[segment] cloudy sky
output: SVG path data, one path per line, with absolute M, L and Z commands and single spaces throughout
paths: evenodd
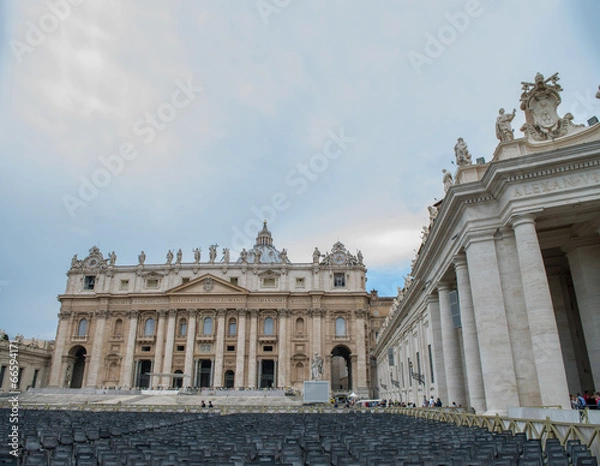
M 500 107 L 519 110 L 513 124 L 517 136 L 524 117 L 518 107 L 522 81 L 532 81 L 538 71 L 548 76 L 558 71 L 564 89 L 560 115 L 570 111 L 579 124 L 600 113 L 600 101 L 594 98 L 600 79 L 599 3 L 595 0 L 382 0 L 375 2 L 352 0 L 162 0 L 5 0 L 0 3 L 0 212 L 2 223 L 0 250 L 0 328 L 29 337 L 54 339 L 59 306 L 56 296 L 64 291 L 72 255 L 84 258 L 92 246 L 118 254 L 117 264 L 137 264 L 137 254 L 145 249 L 148 263 L 163 263 L 168 249 L 183 249 L 184 261 L 193 261 L 192 249 L 199 246 L 206 253 L 210 244 L 237 249 L 252 246 L 260 222 L 267 218 L 277 249 L 287 248 L 292 262 L 309 262 L 315 245 L 325 252 L 339 239 L 353 253 L 362 250 L 369 271 L 367 288 L 394 296 L 420 243 L 420 227 L 427 222 L 427 206 L 443 197 L 442 168 L 452 169 L 456 137 L 464 137 L 473 156 L 489 160 L 497 143 L 493 126 Z

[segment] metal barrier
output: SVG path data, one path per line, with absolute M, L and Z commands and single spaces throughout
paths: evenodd
M 455 424 L 461 426 L 472 426 L 485 428 L 492 432 L 498 432 L 509 431 L 513 433 L 525 433 L 527 438 L 540 439 L 544 446 L 546 439 L 557 438 L 564 446 L 568 440 L 577 439 L 583 444 L 587 446 L 596 457 L 600 457 L 600 424 L 558 422 L 549 420 L 521 419 L 497 416 L 489 416 L 431 408 L 386 408 L 389 411 L 416 418 L 428 419 Z

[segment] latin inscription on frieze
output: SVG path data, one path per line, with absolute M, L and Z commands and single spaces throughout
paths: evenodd
M 596 171 L 578 175 L 561 176 L 546 180 L 542 180 L 535 182 L 522 184 L 515 187 L 513 197 L 518 198 L 558 191 L 562 191 L 596 184 L 600 184 L 600 172 Z

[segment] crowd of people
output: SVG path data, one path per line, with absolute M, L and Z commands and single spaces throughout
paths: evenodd
M 575 395 L 570 395 L 571 408 L 574 409 L 582 410 L 586 408 L 591 409 L 599 409 L 600 399 L 600 392 L 595 393 L 591 390 L 588 390 L 584 392 L 584 396 L 579 393 Z

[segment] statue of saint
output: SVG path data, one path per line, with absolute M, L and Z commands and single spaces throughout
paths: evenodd
M 214 244 L 216 245 L 211 245 L 209 248 L 209 263 L 214 263 L 216 259 L 217 253 L 217 249 L 216 249 L 218 245 Z
M 443 178 L 444 190 L 446 193 L 453 184 L 453 179 L 452 174 L 445 169 L 442 170 L 443 174 L 444 172 Z
M 358 249 L 357 255 L 358 265 L 364 265 L 363 260 L 364 258 L 362 252 L 359 250 Z
M 195 263 L 199 263 L 201 258 L 201 252 L 199 248 L 196 248 L 193 250 Z
M 289 261 L 287 255 L 287 251 L 284 247 L 282 250 L 280 255 L 282 263 L 288 263 Z
M 464 166 L 472 164 L 471 158 L 471 154 L 468 152 L 467 145 L 462 138 L 458 138 L 455 146 L 454 146 L 456 161 L 457 166 Z
M 437 217 L 438 213 L 438 208 L 432 205 L 430 206 L 428 206 L 429 218 L 431 224 Z
M 222 262 L 227 263 L 229 263 L 230 259 L 230 252 L 228 248 L 224 248 L 223 251 L 223 255 Z
M 144 251 L 141 251 L 140 255 L 138 257 L 139 265 L 144 265 L 146 259 L 146 255 Z
M 114 266 L 116 262 L 117 257 L 115 252 L 113 250 L 109 255 L 109 264 L 110 266 Z
M 259 250 L 254 250 L 254 263 L 256 264 L 260 263 L 261 255 L 262 257 L 262 252 Z
M 504 108 L 499 109 L 499 115 L 496 121 L 496 135 L 498 139 L 502 142 L 506 142 L 514 140 L 514 131 L 511 126 L 511 123 L 514 118 L 516 114 L 516 109 L 513 109 L 512 114 L 506 114 Z
M 243 248 L 240 254 L 240 258 L 242 262 L 243 263 L 247 263 L 247 251 Z
M 317 247 L 315 247 L 315 249 L 313 253 L 313 264 L 318 264 L 319 260 L 321 256 L 321 254 Z
M 176 262 L 177 264 L 181 264 L 182 260 L 182 251 L 183 250 L 179 249 L 176 256 Z
M 78 260 L 78 258 L 77 254 L 75 254 L 72 259 L 71 264 L 71 268 L 81 268 L 82 264 L 82 261 Z
M 320 380 L 322 379 L 323 371 L 323 359 L 319 356 L 318 352 L 315 352 L 314 355 L 311 366 L 312 378 L 312 380 Z
M 429 227 L 425 226 L 422 226 L 421 237 L 423 242 L 426 242 L 427 239 L 429 234 Z
M 166 256 L 167 261 L 166 262 L 167 264 L 171 264 L 174 256 L 172 251 L 170 250 L 169 250 Z

